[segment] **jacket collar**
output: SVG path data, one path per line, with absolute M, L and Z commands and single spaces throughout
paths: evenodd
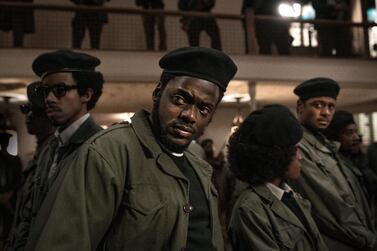
M 167 153 L 164 152 L 155 137 L 152 130 L 151 125 L 149 118 L 150 113 L 144 110 L 141 110 L 134 115 L 131 119 L 133 128 L 137 136 L 144 147 L 147 150 L 151 157 L 157 159 L 160 168 L 165 172 L 175 177 L 187 180 L 182 173 L 176 166 L 174 162 Z M 202 175 L 209 177 L 211 177 L 212 173 L 211 167 L 205 164 L 191 153 L 186 150 L 184 153 L 187 159 L 197 174 L 203 174 L 198 176 L 203 185 Z M 205 166 L 205 168 L 201 167 Z
M 283 202 L 282 202 L 268 189 L 266 185 L 262 184 L 264 185 L 252 185 L 251 187 L 255 192 L 257 194 L 264 200 L 267 205 L 268 203 L 271 209 L 274 213 L 276 215 L 283 220 L 300 228 L 304 230 L 306 229 L 300 221 L 289 208 L 285 206 Z
M 318 136 L 314 135 L 314 133 L 307 129 L 308 128 L 303 127 L 304 132 L 302 140 L 302 142 L 305 141 L 318 150 L 323 152 L 330 153 L 337 152 L 339 148 L 339 144 L 338 144 L 335 142 L 330 141 L 322 134 L 318 132 Z M 333 148 L 334 149 L 330 149 L 316 137 L 321 137 L 323 141 Z
M 72 136 L 69 141 L 70 143 L 75 144 L 83 144 L 83 143 L 97 132 L 101 131 L 102 129 L 94 120 L 90 115 L 81 125 Z

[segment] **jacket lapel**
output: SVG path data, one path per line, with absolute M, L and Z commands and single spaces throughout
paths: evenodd
M 132 126 L 138 138 L 143 146 L 145 151 L 147 151 L 149 155 L 157 160 L 157 165 L 161 170 L 167 174 L 180 179 L 187 180 L 182 173 L 177 167 L 172 159 L 164 152 L 163 152 L 154 135 L 151 126 L 148 116 L 150 114 L 144 110 L 143 110 L 136 113 L 132 118 Z
M 284 203 L 276 198 L 265 185 L 259 185 L 255 186 L 252 186 L 253 190 L 261 197 L 270 204 L 270 207 L 273 212 L 276 216 L 280 218 L 284 221 L 288 223 L 296 226 L 304 230 L 305 232 L 305 228 L 303 225 L 300 221 L 291 210 L 284 205 Z
M 69 155 L 74 151 L 87 140 L 96 133 L 102 130 L 102 128 L 97 124 L 95 122 L 92 117 L 89 117 L 77 130 L 72 136 L 69 140 L 68 144 L 60 149 L 59 160 L 58 158 L 59 162 L 63 159 Z

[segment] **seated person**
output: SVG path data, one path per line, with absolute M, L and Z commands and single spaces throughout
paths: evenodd
M 300 174 L 300 161 L 301 156 L 296 145 L 302 138 L 303 130 L 298 121 L 288 109 L 279 105 L 272 105 L 251 113 L 236 132 L 230 137 L 228 159 L 232 170 L 238 179 L 249 183 L 249 187 L 243 191 L 234 206 L 229 226 L 229 234 L 234 250 L 300 250 L 304 251 L 313 250 L 328 250 L 310 213 L 310 203 L 292 190 L 285 182 L 289 179 L 297 179 Z

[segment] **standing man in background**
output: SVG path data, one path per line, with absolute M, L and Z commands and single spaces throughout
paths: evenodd
M 21 233 L 22 229 L 27 229 L 29 222 L 24 220 L 31 217 L 31 193 L 34 183 L 33 178 L 28 178 L 33 176 L 37 167 L 37 163 L 41 150 L 47 147 L 48 138 L 55 132 L 55 128 L 46 113 L 46 106 L 43 97 L 37 95 L 35 89 L 41 84 L 40 80 L 27 85 L 27 91 L 28 103 L 20 105 L 20 110 L 25 116 L 27 130 L 29 134 L 35 135 L 37 142 L 37 147 L 31 160 L 27 164 L 26 168 L 23 171 L 23 182 L 22 187 L 18 193 L 15 215 L 12 228 L 17 228 Z
M 119 251 L 126 250 L 151 251 L 180 250 L 201 251 L 224 250 L 222 235 L 218 215 L 218 193 L 211 182 L 212 170 L 210 165 L 187 150 L 190 142 L 202 135 L 212 118 L 229 82 L 237 72 L 237 67 L 227 55 L 214 49 L 197 47 L 187 47 L 171 51 L 160 59 L 159 64 L 163 70 L 160 80 L 153 93 L 153 109 L 151 113 L 143 110 L 136 113 L 131 122 L 114 126 L 91 138 L 81 149 L 79 155 L 68 168 L 60 187 L 53 196 L 56 200 L 50 205 L 45 226 L 41 229 L 35 243 L 29 250 L 47 251 L 76 250 L 84 251 L 95 250 Z
M 17 8 L 11 9 L 5 8 L 1 8 L 0 13 L 0 30 L 7 32 L 8 31 L 12 30 L 13 34 L 13 47 L 24 47 L 24 34 L 33 34 L 35 31 L 35 27 L 34 12 L 32 8 Z M 33 0 L 0 0 L 0 2 L 20 3 L 33 4 Z
M 325 137 L 323 133 L 330 123 L 333 117 L 335 111 L 336 101 L 340 88 L 337 82 L 331 79 L 325 78 L 315 78 L 303 82 L 294 89 L 294 92 L 299 98 L 297 102 L 297 111 L 298 119 L 304 129 L 304 135 L 299 145 L 302 155 L 301 161 L 302 167 L 301 175 L 297 180 L 290 182 L 293 188 L 311 202 L 312 206 L 312 214 L 325 241 L 330 250 L 356 251 L 363 250 L 373 250 L 376 245 L 376 234 L 369 226 L 368 218 L 355 190 L 353 182 L 355 178 L 347 169 L 338 157 L 336 145 Z
M 76 11 L 74 17 L 72 21 L 72 26 L 73 48 L 77 49 L 81 48 L 82 42 L 84 38 L 86 29 L 88 29 L 90 40 L 90 47 L 93 49 L 99 49 L 102 30 L 104 24 L 108 23 L 108 17 L 106 12 L 102 11 Z M 81 7 L 86 6 L 90 7 L 103 6 L 105 1 L 105 0 L 71 0 L 74 4 Z M 107 0 L 106 1 L 111 1 Z
M 165 23 L 165 19 L 164 15 L 150 15 L 146 14 L 142 16 L 143 20 L 144 31 L 146 40 L 146 44 L 147 50 L 154 50 L 155 30 L 155 25 L 157 26 L 159 37 L 159 50 L 162 51 L 166 50 L 166 38 Z M 164 10 L 164 5 L 163 0 L 136 0 L 136 5 L 141 7 L 145 10 Z
M 319 55 L 328 57 L 332 56 L 339 57 L 348 57 L 352 56 L 352 29 L 348 26 L 339 26 L 318 24 L 316 27 L 318 34 L 318 41 Z M 338 21 L 351 22 L 351 0 L 312 0 L 312 5 L 315 10 L 316 14 L 316 19 L 322 19 L 334 21 Z
M 48 117 L 46 113 L 46 107 L 43 98 L 38 96 L 35 91 L 36 87 L 41 84 L 40 80 L 32 83 L 27 86 L 27 91 L 28 103 L 20 105 L 20 111 L 25 115 L 26 127 L 29 134 L 35 135 L 37 142 L 37 151 L 41 148 L 43 144 L 47 139 L 55 131 L 55 127 L 53 126 L 52 122 Z
M 187 32 L 189 44 L 191 46 L 199 46 L 200 34 L 202 31 L 206 31 L 211 40 L 211 47 L 220 51 L 222 48 L 220 37 L 220 32 L 215 17 L 203 17 L 185 16 L 180 19 L 182 25 L 182 29 Z M 210 12 L 215 5 L 215 0 L 179 0 L 178 5 L 179 10 L 183 11 Z
M 55 198 L 49 195 L 59 188 L 67 166 L 71 162 L 79 147 L 90 137 L 101 130 L 102 128 L 94 122 L 88 111 L 94 108 L 101 94 L 104 80 L 100 72 L 95 71 L 95 67 L 100 64 L 100 60 L 89 55 L 68 50 L 59 50 L 39 55 L 34 61 L 32 66 L 35 74 L 41 78 L 41 83 L 36 88 L 37 95 L 44 98 L 47 115 L 57 129 L 52 137 L 46 142 L 35 162 L 35 170 L 26 180 L 27 187 L 23 190 L 21 195 L 24 199 L 17 211 L 19 215 L 15 215 L 19 220 L 13 224 L 12 232 L 9 238 L 9 250 L 33 250 L 29 247 L 33 241 L 39 237 L 39 229 L 43 227 L 49 212 L 48 206 Z
M 289 33 L 289 29 L 290 23 L 281 21 L 271 20 L 255 20 L 255 33 L 259 49 L 259 54 L 272 54 L 272 46 L 275 45 L 277 50 L 278 54 L 283 55 L 290 55 L 290 46 L 292 38 Z M 245 15 L 247 9 L 252 9 L 255 15 L 261 15 L 273 17 L 280 17 L 278 10 L 281 0 L 244 0 L 241 11 L 242 14 Z M 244 28 L 249 27 L 244 24 Z

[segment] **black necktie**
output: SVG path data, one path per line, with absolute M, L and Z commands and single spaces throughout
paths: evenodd
M 283 196 L 281 200 L 296 216 L 305 227 L 305 228 L 309 229 L 308 226 L 307 222 L 304 215 L 297 202 L 293 195 L 293 192 L 291 191 L 289 192 L 284 192 Z

